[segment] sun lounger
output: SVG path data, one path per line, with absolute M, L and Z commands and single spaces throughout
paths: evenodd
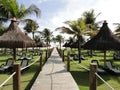
M 73 58 L 73 60 L 79 60 L 79 59 L 78 55 L 74 55 Z M 81 60 L 85 60 L 85 59 L 84 55 L 81 55 Z
M 96 63 L 98 67 L 97 68 L 97 73 L 100 74 L 105 74 L 106 72 L 99 64 L 97 60 L 93 60 L 90 62 L 95 63 Z
M 12 66 L 14 62 L 12 58 L 8 58 L 6 62 L 6 64 L 2 64 L 0 67 L 0 73 L 5 73 L 7 70 L 8 72 L 11 66 Z
M 33 55 L 31 54 L 29 55 L 23 56 L 17 59 L 20 60 L 27 59 L 28 60 L 32 60 L 33 59 Z
M 91 51 L 87 51 L 88 55 L 92 57 L 92 56 L 96 56 L 96 53 L 95 52 L 90 50 Z
M 119 70 L 115 67 L 113 66 L 111 61 L 106 61 L 106 63 L 105 70 L 106 70 L 112 74 L 120 74 L 120 70 Z
M 114 54 L 113 57 L 114 60 L 120 60 L 120 55 L 116 54 Z
M 32 60 L 33 59 L 33 55 L 31 54 L 26 57 L 28 60 Z
M 21 69 L 27 66 L 29 62 L 29 60 L 27 59 L 23 59 L 21 62 Z
M 27 59 L 23 59 L 21 62 L 20 66 L 21 72 L 22 72 L 28 69 L 30 67 L 24 68 L 27 66 L 29 62 L 29 60 Z M 12 65 L 11 68 L 9 72 L 12 73 L 14 72 L 13 67 Z

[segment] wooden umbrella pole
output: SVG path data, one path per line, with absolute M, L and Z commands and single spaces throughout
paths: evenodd
M 80 40 L 80 36 L 78 39 L 78 53 L 79 63 L 81 63 L 81 51 Z
M 104 50 L 104 66 L 106 66 L 106 50 Z
M 15 62 L 16 60 L 16 48 L 13 48 L 13 58 Z

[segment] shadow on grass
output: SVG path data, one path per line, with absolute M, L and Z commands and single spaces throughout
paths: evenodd
M 89 86 L 89 72 L 81 71 L 71 71 L 71 73 L 76 82 L 79 86 Z
M 29 67 L 29 68 L 22 72 L 22 75 L 28 75 L 35 72 L 39 71 L 39 65 L 37 64 L 33 64 L 33 65 Z
M 7 59 L 2 59 L 1 61 L 0 59 L 0 64 L 6 64 Z
M 23 75 L 29 74 L 35 72 L 34 76 L 33 77 L 31 80 L 29 80 L 29 83 L 25 89 L 25 90 L 30 90 L 39 73 L 41 71 L 39 70 L 39 66 L 36 67 L 33 65 L 34 66 L 29 68 L 30 70 L 27 72 L 26 73 L 23 73 Z M 22 81 L 22 82 L 28 82 L 28 81 Z M 35 71 L 36 71 L 36 72 Z
M 30 90 L 33 84 L 37 77 L 39 73 L 39 71 L 37 71 L 34 76 L 25 89 L 26 90 Z
M 89 72 L 85 71 L 71 71 L 71 73 L 72 75 L 79 87 L 83 86 L 88 87 L 89 87 Z M 103 75 L 99 75 L 106 81 L 111 80 L 111 78 L 120 83 L 120 76 L 117 76 L 117 77 L 113 75 L 107 74 Z M 102 85 L 100 84 L 104 84 L 104 82 L 98 78 L 97 79 L 97 86 Z

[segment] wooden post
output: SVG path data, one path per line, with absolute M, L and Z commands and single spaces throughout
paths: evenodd
M 15 64 L 13 67 L 15 73 L 16 71 L 16 73 L 13 77 L 13 90 L 20 90 L 20 76 L 21 74 L 20 69 L 20 65 L 19 64 Z
M 104 50 L 104 68 L 106 65 L 106 50 Z
M 97 64 L 93 63 L 91 63 L 90 66 L 90 78 L 89 76 L 90 80 L 90 89 L 88 90 L 96 90 L 96 83 L 97 79 L 96 81 L 96 75 L 95 74 L 97 71 Z
M 16 48 L 13 48 L 13 58 L 15 62 L 16 60 Z
M 63 49 L 62 60 L 64 63 L 64 51 Z
M 40 54 L 40 72 L 42 69 L 42 54 Z
M 67 60 L 67 71 L 70 71 L 70 60 L 69 53 L 68 51 Z

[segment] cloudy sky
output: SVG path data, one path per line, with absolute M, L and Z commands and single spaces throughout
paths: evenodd
M 31 17 L 33 18 L 38 22 L 40 27 L 39 30 L 43 30 L 44 28 L 48 28 L 52 30 L 52 32 L 55 28 L 65 25 L 62 23 L 68 20 L 74 20 L 80 18 L 82 16 L 83 12 L 88 11 L 92 9 L 96 10 L 95 11 L 95 15 L 99 14 L 97 13 L 102 13 L 97 17 L 97 21 L 100 21 L 107 20 L 109 26 L 111 30 L 114 30 L 115 25 L 112 24 L 115 23 L 120 23 L 120 14 L 119 10 L 120 6 L 120 0 L 18 0 L 19 3 L 23 3 L 27 5 L 26 6 L 33 4 L 37 5 L 41 10 L 41 17 L 38 19 L 34 18 L 36 17 Z

